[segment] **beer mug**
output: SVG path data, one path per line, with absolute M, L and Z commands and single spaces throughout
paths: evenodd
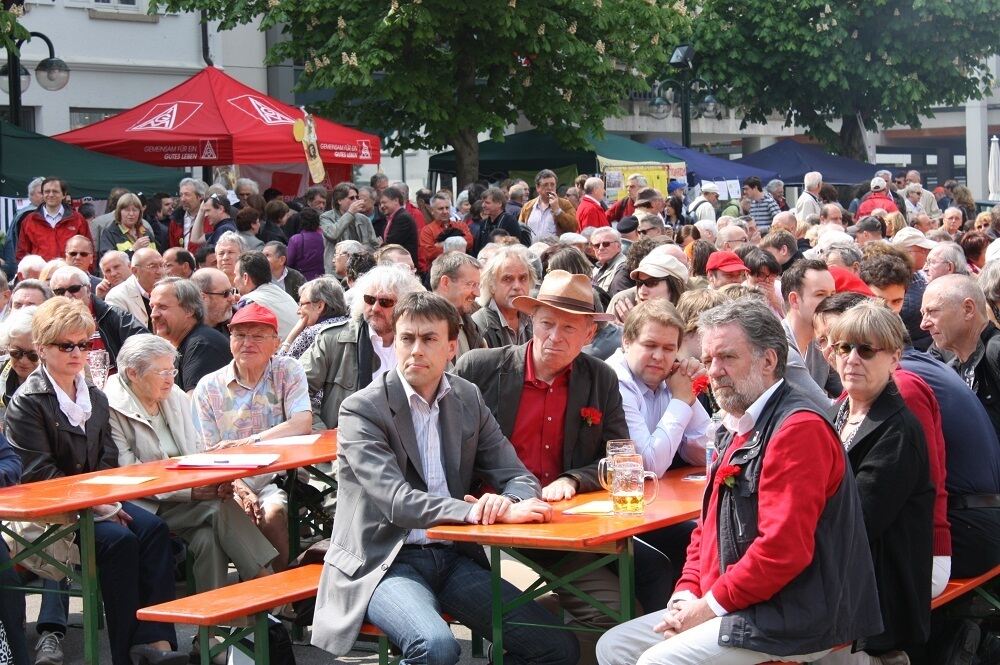
M 611 487 L 613 468 L 613 459 L 615 455 L 624 454 L 636 454 L 635 441 L 628 439 L 622 439 L 620 440 L 608 440 L 606 450 L 606 457 L 600 460 L 598 464 L 598 478 L 601 485 L 605 490 L 610 491 Z
M 613 513 L 618 516 L 637 516 L 643 514 L 645 504 L 653 502 L 657 498 L 658 489 L 657 476 L 651 471 L 645 471 L 641 455 L 635 454 L 615 455 L 613 462 L 613 468 L 611 494 Z M 647 479 L 652 480 L 652 496 L 646 499 L 645 483 Z

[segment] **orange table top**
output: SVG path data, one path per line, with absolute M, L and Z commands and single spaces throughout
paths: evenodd
M 696 518 L 700 515 L 706 481 L 686 480 L 682 478 L 699 471 L 694 467 L 668 471 L 659 481 L 658 496 L 654 502 L 646 505 L 643 516 L 627 517 L 600 515 L 565 514 L 564 510 L 595 500 L 609 500 L 609 492 L 601 491 L 582 494 L 571 499 L 553 504 L 555 511 L 552 521 L 544 524 L 443 525 L 427 530 L 428 537 L 436 539 L 477 543 L 483 545 L 559 549 L 593 549 L 597 546 L 611 544 L 629 537 Z
M 89 508 L 97 505 L 140 498 L 172 491 L 220 483 L 246 477 L 281 471 L 334 460 L 337 452 L 336 431 L 328 430 L 312 445 L 258 445 L 229 449 L 234 453 L 279 454 L 280 458 L 270 465 L 256 469 L 170 469 L 177 461 L 170 459 L 29 483 L 0 489 L 0 520 L 39 520 L 45 517 Z M 80 483 L 88 478 L 102 476 L 154 477 L 151 481 L 135 485 L 101 485 Z

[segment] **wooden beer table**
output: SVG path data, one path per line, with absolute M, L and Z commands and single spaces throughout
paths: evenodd
M 507 613 L 555 589 L 564 589 L 619 622 L 634 618 L 634 584 L 633 537 L 651 531 L 697 518 L 701 512 L 705 480 L 683 480 L 699 470 L 693 467 L 669 471 L 659 480 L 658 496 L 654 502 L 646 505 L 643 515 L 625 517 L 608 514 L 565 514 L 565 510 L 593 501 L 611 501 L 607 491 L 584 493 L 566 501 L 554 503 L 555 514 L 549 523 L 438 526 L 427 531 L 428 538 L 480 544 L 491 548 L 493 662 L 503 665 L 503 624 Z M 612 563 L 617 563 L 620 586 L 621 611 L 617 612 L 576 587 L 574 582 L 586 573 Z M 520 551 L 523 549 L 541 549 L 604 554 L 595 561 L 582 568 L 560 575 L 540 565 Z M 540 578 L 511 603 L 504 603 L 501 592 L 501 553 L 506 553 L 538 574 Z
M 264 468 L 176 468 L 175 458 L 23 484 L 0 489 L 0 533 L 10 536 L 25 546 L 3 570 L 32 555 L 38 555 L 65 571 L 67 577 L 80 585 L 83 607 L 84 656 L 86 665 L 97 665 L 100 598 L 97 574 L 93 507 L 100 505 L 141 498 L 172 491 L 222 483 L 256 475 L 316 465 L 336 459 L 336 432 L 328 429 L 315 443 L 302 445 L 254 445 L 215 451 L 221 453 L 279 454 L 279 459 Z M 43 551 L 47 545 L 77 531 L 81 563 L 79 571 L 56 562 Z M 60 522 L 51 525 L 33 542 L 25 541 L 10 528 L 8 521 Z M 85 483 L 89 478 L 108 477 L 153 477 L 149 481 L 134 485 Z

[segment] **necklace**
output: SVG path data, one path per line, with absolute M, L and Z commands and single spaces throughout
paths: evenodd
M 850 398 L 847 398 L 838 411 L 835 421 L 835 426 L 839 434 L 845 450 L 850 451 L 855 437 L 866 417 L 868 413 L 850 416 Z

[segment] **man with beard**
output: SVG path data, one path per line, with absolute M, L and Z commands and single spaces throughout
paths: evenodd
M 459 311 L 459 330 L 455 355 L 451 362 L 456 362 L 463 354 L 472 349 L 485 348 L 485 343 L 477 325 L 472 319 L 471 313 L 477 307 L 475 299 L 480 295 L 480 264 L 478 260 L 460 252 L 452 252 L 438 257 L 430 266 L 430 285 L 433 292 L 444 297 Z
M 479 302 L 482 306 L 471 318 L 477 324 L 489 348 L 524 344 L 532 337 L 531 318 L 514 308 L 512 302 L 515 297 L 529 295 L 537 278 L 529 252 L 522 246 L 513 245 L 501 248 L 488 260 L 481 277 L 481 294 Z
M 396 367 L 394 344 L 393 311 L 398 300 L 408 293 L 425 290 L 417 279 L 409 270 L 392 265 L 379 265 L 363 275 L 354 286 L 351 317 L 347 320 L 336 322 L 318 333 L 313 343 L 300 359 L 306 374 L 311 398 L 322 396 L 313 405 L 314 429 L 337 428 L 340 405 L 346 397 L 366 387 L 375 379 Z
M 648 614 L 607 631 L 598 644 L 598 658 L 601 665 L 642 663 L 759 663 L 776 659 L 812 662 L 836 647 L 882 631 L 872 563 L 857 488 L 838 434 L 812 404 L 783 380 L 787 341 L 780 323 L 764 303 L 744 298 L 718 306 L 701 315 L 702 356 L 715 398 L 725 411 L 717 458 L 712 467 L 703 512 L 691 539 L 684 571 L 665 612 Z

